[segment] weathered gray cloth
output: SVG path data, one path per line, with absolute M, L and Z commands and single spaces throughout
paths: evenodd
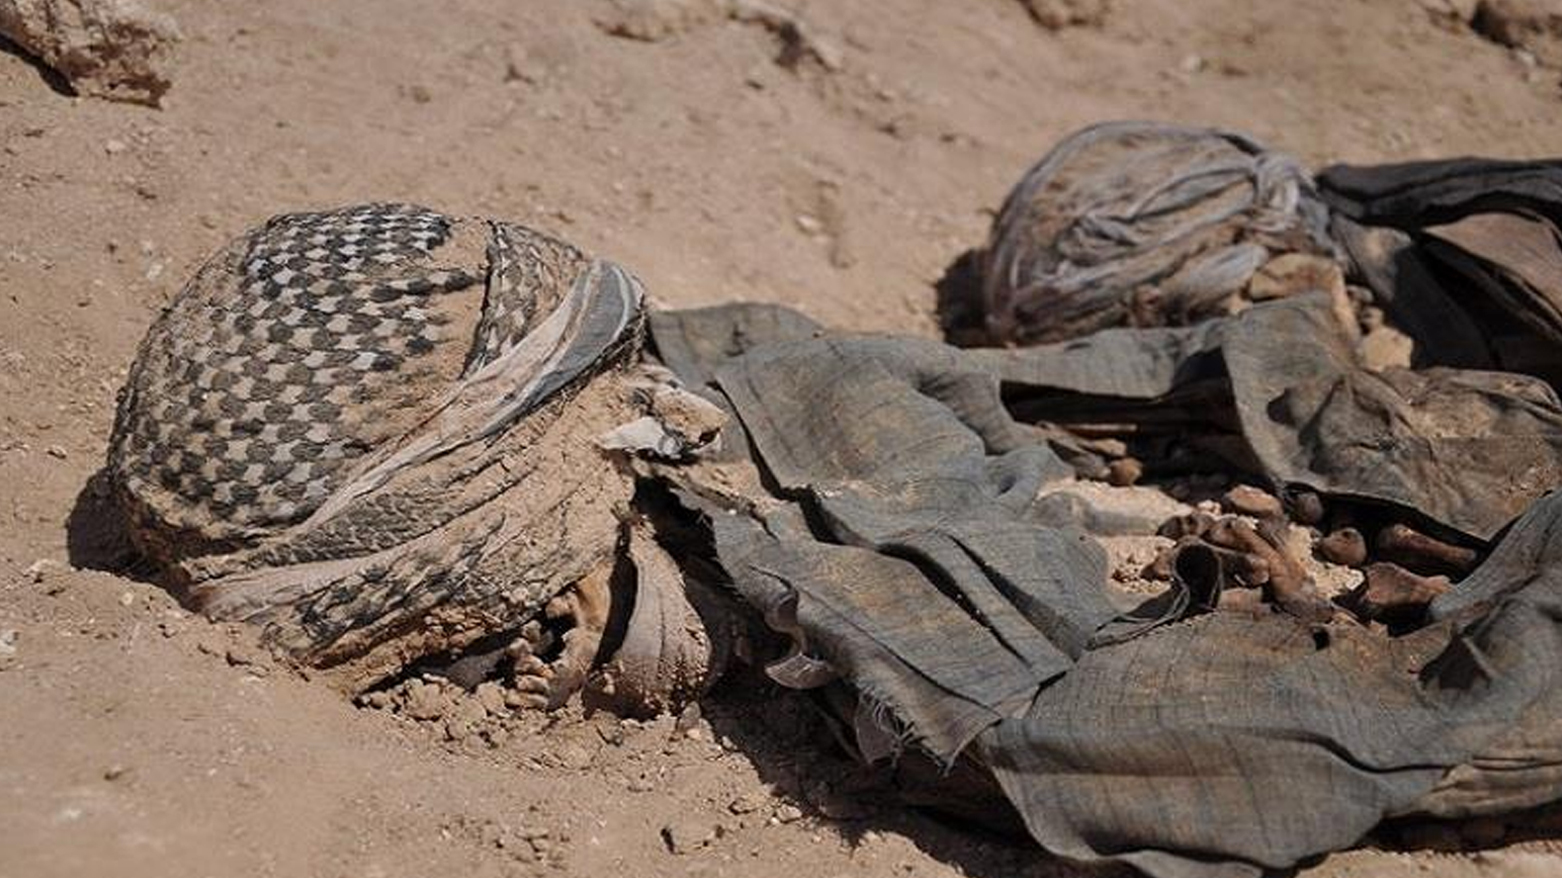
M 1046 446 L 1024 440 L 1019 427 L 1003 414 L 990 376 L 960 373 L 960 352 L 933 342 L 824 339 L 762 348 L 729 364 L 708 358 L 735 343 L 812 330 L 799 319 L 775 319 L 776 309 L 760 307 L 656 316 L 667 363 L 690 384 L 710 373 L 740 417 L 776 496 L 799 500 L 743 519 L 713 515 L 723 565 L 742 581 L 743 596 L 769 616 L 787 603 L 812 640 L 828 644 L 832 662 L 868 699 L 888 705 L 922 704 L 914 730 L 927 750 L 952 757 L 982 728 L 1029 703 L 1040 685 L 1064 672 L 1115 611 L 1104 595 L 1076 589 L 1078 577 L 1105 580 L 1105 555 L 1082 535 L 1040 529 L 1024 520 L 1040 485 L 1070 472 Z M 941 571 L 947 593 L 906 590 L 929 568 Z M 946 641 L 960 641 L 970 661 L 944 662 Z M 688 343 L 692 330 L 706 332 L 698 349 Z
M 1114 648 L 1088 652 L 1062 680 L 1042 692 L 1025 716 L 1004 721 L 979 737 L 979 751 L 1044 847 L 1067 856 L 1120 858 L 1158 876 L 1249 875 L 1352 844 L 1383 817 L 1413 813 L 1468 816 L 1539 804 L 1562 796 L 1562 729 L 1555 721 L 1562 709 L 1562 632 L 1557 623 L 1562 586 L 1555 533 L 1562 521 L 1562 500 L 1548 497 L 1517 525 L 1491 560 L 1436 608 L 1441 621 L 1407 636 L 1390 639 L 1355 626 L 1332 625 L 1315 632 L 1283 616 L 1256 617 L 1219 613 L 1198 617 Z
M 1070 472 L 1043 434 L 1011 414 L 1026 407 L 1115 406 L 1130 417 L 1189 384 L 1224 386 L 1230 418 L 1210 411 L 1208 421 L 1233 424 L 1275 483 L 1300 482 L 1422 512 L 1451 531 L 1488 540 L 1556 482 L 1562 415 L 1550 390 L 1527 378 L 1450 370 L 1373 376 L 1353 367 L 1330 298 L 1315 294 L 1257 306 L 1237 316 L 1182 329 L 1109 330 L 1075 342 L 1014 351 L 965 351 L 922 340 L 833 335 L 782 308 L 737 306 L 653 315 L 652 336 L 667 365 L 738 415 L 734 458 L 666 473 L 681 498 L 709 522 L 717 560 L 737 591 L 796 645 L 772 676 L 805 689 L 840 678 L 860 695 L 854 725 L 859 751 L 870 759 L 909 744 L 945 763 L 973 763 L 995 778 L 1036 839 L 1050 851 L 1082 860 L 1117 859 L 1164 878 L 1252 875 L 1353 843 L 1385 817 L 1415 812 L 1472 814 L 1556 796 L 1562 787 L 1545 754 L 1557 752 L 1555 675 L 1562 666 L 1562 632 L 1552 619 L 1562 575 L 1549 572 L 1546 540 L 1562 504 L 1542 501 L 1475 577 L 1487 600 L 1441 606 L 1437 623 L 1393 640 L 1344 620 L 1314 626 L 1289 617 L 1217 613 L 1178 620 L 1188 602 L 1158 601 L 1124 614 L 1108 598 L 1104 557 L 1086 534 L 1041 523 L 1036 489 Z M 1494 487 L 1519 461 L 1541 473 L 1525 491 Z M 1530 773 L 1482 771 L 1498 763 Z
M 1180 325 L 1227 312 L 1230 300 L 1243 295 L 1250 279 L 1277 253 L 1334 254 L 1335 248 L 1327 233 L 1327 213 L 1297 161 L 1233 132 L 1144 122 L 1112 122 L 1089 127 L 1063 140 L 1023 177 L 1006 200 L 981 261 L 983 312 L 988 340 L 1002 344 L 1058 341 L 1110 326 Z
M 1213 374 L 1224 374 L 1230 399 L 1201 412 L 1213 427 L 1233 419 L 1262 474 L 1278 489 L 1304 487 L 1336 497 L 1394 505 L 1455 537 L 1489 540 L 1540 496 L 1562 482 L 1562 407 L 1549 385 L 1524 375 L 1451 369 L 1366 371 L 1354 365 L 1350 327 L 1321 294 L 1258 305 L 1236 316 L 1191 327 L 1150 330 L 1108 330 L 1071 342 L 1014 352 L 976 349 L 964 355 L 969 362 L 1001 378 L 1015 407 L 1056 415 L 1066 408 L 1101 411 L 1080 396 L 1110 399 L 1121 406 L 1116 416 L 1129 420 L 1159 411 L 1155 407 L 1182 386 L 1205 382 Z M 1050 407 L 1034 397 L 1068 392 Z
M 1562 161 L 1509 161 L 1482 159 L 1456 159 L 1381 166 L 1334 166 L 1319 172 L 1318 188 L 1335 213 L 1331 226 L 1355 269 L 1393 321 L 1416 340 L 1415 364 L 1494 368 L 1540 375 L 1555 383 L 1562 378 L 1562 215 Z

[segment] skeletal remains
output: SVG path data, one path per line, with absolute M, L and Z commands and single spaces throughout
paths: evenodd
M 327 212 L 278 216 L 213 256 L 150 331 L 126 385 L 109 454 L 109 472 L 137 546 L 189 602 L 214 617 L 257 623 L 273 645 L 358 690 L 438 656 L 452 661 L 455 674 L 502 668 L 540 704 L 556 706 L 582 685 L 601 648 L 615 589 L 638 611 L 618 649 L 619 688 L 663 708 L 703 689 L 713 653 L 677 573 L 632 507 L 633 479 L 623 459 L 638 452 L 672 459 L 698 453 L 720 425 L 721 412 L 637 360 L 644 335 L 644 293 L 625 270 L 530 229 L 501 222 L 453 219 L 410 205 L 373 204 Z
M 1009 346 L 966 350 L 926 340 L 834 333 L 783 307 L 747 305 L 648 313 L 640 285 L 625 269 L 520 225 L 389 203 L 279 216 L 215 254 L 150 330 L 128 378 L 110 445 L 107 477 L 137 548 L 187 603 L 216 618 L 252 622 L 269 644 L 355 693 L 425 671 L 468 686 L 502 679 L 528 704 L 553 708 L 577 693 L 620 712 L 670 711 L 707 690 L 735 655 L 761 665 L 777 684 L 814 691 L 846 747 L 946 809 L 1003 826 L 1014 811 L 1047 850 L 1080 860 L 1122 860 L 1160 878 L 1257 875 L 1354 842 L 1386 818 L 1485 816 L 1561 797 L 1562 562 L 1552 558 L 1562 446 L 1562 164 L 1473 160 L 1326 171 L 1317 178 L 1239 134 L 1118 122 L 1068 137 L 1011 193 L 985 250 L 962 259 L 940 290 L 951 336 Z M 1159 593 L 1116 593 L 1100 538 L 1156 531 L 1171 545 L 1142 572 Z M 1161 523 L 1095 504 L 1100 491 L 1205 491 L 1204 502 Z M 1356 587 L 1330 594 L 1311 573 L 1320 562 L 1356 569 Z

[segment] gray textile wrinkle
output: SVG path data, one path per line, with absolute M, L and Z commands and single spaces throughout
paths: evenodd
M 1519 161 L 1459 158 L 1374 166 L 1333 165 L 1318 173 L 1318 191 L 1334 212 L 1333 228 L 1348 252 L 1355 275 L 1369 287 L 1392 321 L 1416 341 L 1415 364 L 1497 368 L 1539 376 L 1562 385 L 1562 286 L 1557 279 L 1562 273 L 1562 160 Z
M 1348 340 L 1326 295 L 1310 294 L 1254 306 L 1235 316 L 1186 328 L 1105 330 L 1083 339 L 1015 351 L 968 351 L 966 361 L 998 375 L 1006 386 L 1152 403 L 1184 384 L 1209 377 L 1212 355 L 1224 366 L 1243 436 L 1274 487 L 1303 486 L 1336 497 L 1398 506 L 1434 529 L 1464 540 L 1489 541 L 1551 487 L 1562 482 L 1562 404 L 1544 381 L 1510 373 L 1450 369 L 1365 371 L 1355 364 Z
M 668 365 L 720 397 L 736 414 L 767 496 L 723 503 L 697 465 L 675 489 L 711 523 L 717 559 L 745 600 L 762 612 L 792 601 L 803 642 L 913 744 L 948 768 L 970 762 L 994 778 L 1043 848 L 1075 859 L 1124 861 L 1157 878 L 1246 878 L 1355 843 L 1385 817 L 1411 813 L 1479 815 L 1562 793 L 1556 717 L 1562 716 L 1562 574 L 1552 557 L 1562 500 L 1540 499 L 1472 579 L 1466 602 L 1443 599 L 1435 623 L 1393 639 L 1344 620 L 1315 626 L 1287 617 L 1218 612 L 1178 620 L 1182 603 L 1166 598 L 1120 617 L 1106 596 L 1105 557 L 1087 534 L 1041 524 L 1035 489 L 1069 473 L 1056 454 L 1004 408 L 1004 400 L 1057 392 L 1149 405 L 1185 384 L 1225 375 L 1237 423 L 1276 485 L 1295 481 L 1424 512 L 1450 531 L 1492 540 L 1545 488 L 1513 490 L 1514 461 L 1553 462 L 1562 443 L 1557 401 L 1549 388 L 1523 376 L 1453 370 L 1370 374 L 1354 366 L 1330 297 L 1310 294 L 1255 306 L 1236 316 L 1186 328 L 1107 330 L 1074 342 L 1010 351 L 963 351 L 923 340 L 831 334 L 774 309 L 739 305 L 655 315 L 651 332 Z M 1451 458 L 1460 462 L 1458 486 L 1429 485 Z
M 1114 611 L 1103 595 L 1076 592 L 1071 583 L 1082 571 L 1104 583 L 1105 559 L 1099 548 L 1079 535 L 1037 527 L 1025 520 L 1042 484 L 1071 474 L 1044 445 L 1020 443 L 1018 427 L 1004 415 L 991 377 L 987 393 L 971 392 L 976 383 L 950 368 L 959 352 L 933 343 L 909 344 L 868 338 L 804 340 L 765 346 L 715 369 L 715 381 L 738 415 L 779 495 L 800 503 L 816 533 L 797 536 L 718 518 L 717 551 L 741 591 L 753 601 L 783 585 L 801 596 L 797 618 L 820 627 L 810 638 L 826 659 L 888 707 L 935 755 L 951 760 L 981 727 L 1026 707 L 1041 684 L 1061 673 Z M 950 698 L 897 697 L 904 673 L 883 673 L 862 655 L 885 645 Z

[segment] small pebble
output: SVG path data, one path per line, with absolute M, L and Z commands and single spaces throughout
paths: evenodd
M 61 565 L 51 559 L 37 559 L 24 572 L 36 583 L 41 583 Z
M 622 745 L 625 739 L 624 727 L 618 721 L 609 721 L 597 728 L 599 737 L 606 743 L 613 746 Z
M 507 715 L 509 711 L 506 705 L 504 690 L 495 681 L 485 681 L 477 686 L 474 693 L 477 700 L 489 715 L 497 717 Z
M 752 813 L 760 808 L 764 801 L 760 797 L 749 794 L 743 794 L 732 800 L 728 805 L 728 810 L 735 815 Z
M 1120 487 L 1134 485 L 1142 478 L 1144 470 L 1143 464 L 1135 458 L 1125 457 L 1113 461 L 1108 465 L 1107 480 L 1109 484 Z
M 674 725 L 674 730 L 686 734 L 699 726 L 702 719 L 702 712 L 698 702 L 691 702 L 678 716 Z
M 422 681 L 413 681 L 406 691 L 401 711 L 412 720 L 429 721 L 442 718 L 449 708 L 449 701 L 439 685 L 432 685 Z
M 266 651 L 252 645 L 239 643 L 225 649 L 224 656 L 229 665 L 237 667 L 252 667 L 265 665 L 270 656 Z
M 1279 499 L 1266 491 L 1249 485 L 1238 485 L 1227 491 L 1221 499 L 1221 506 L 1227 512 L 1251 516 L 1255 518 L 1276 518 L 1282 516 L 1283 508 Z
M 716 839 L 719 833 L 719 828 L 710 824 L 690 819 L 675 821 L 663 826 L 660 832 L 665 845 L 670 852 L 681 855 L 690 853 L 706 846 Z
M 569 740 L 559 745 L 556 752 L 557 763 L 562 767 L 574 770 L 581 770 L 590 766 L 593 761 L 593 752 Z

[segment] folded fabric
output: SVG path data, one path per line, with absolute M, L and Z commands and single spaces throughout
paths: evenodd
M 987 339 L 1000 344 L 1036 344 L 1078 336 L 1109 326 L 1178 325 L 1229 312 L 1237 301 L 1250 298 L 1249 283 L 1274 257 L 1287 254 L 1332 258 L 1336 249 L 1327 232 L 1327 210 L 1317 198 L 1307 174 L 1295 160 L 1234 132 L 1145 122 L 1112 122 L 1092 126 L 1066 138 L 1025 174 L 1006 200 L 981 258 L 982 304 Z
M 1504 369 L 1538 375 L 1554 382 L 1562 378 L 1562 174 L 1560 161 L 1513 161 L 1469 158 L 1378 166 L 1332 166 L 1318 174 L 1318 191 L 1334 212 L 1331 228 L 1359 276 L 1391 319 L 1416 341 L 1415 364 Z
M 926 340 L 832 334 L 775 306 L 736 306 L 652 315 L 652 336 L 668 367 L 730 408 L 742 433 L 727 459 L 661 472 L 710 530 L 715 559 L 738 593 L 794 644 L 772 675 L 799 688 L 845 685 L 858 697 L 849 726 L 865 759 L 908 748 L 991 777 L 1038 842 L 1050 852 L 1081 860 L 1119 860 L 1163 878 L 1254 875 L 1352 844 L 1386 817 L 1414 813 L 1477 815 L 1562 794 L 1556 763 L 1562 639 L 1554 610 L 1562 575 L 1548 557 L 1562 502 L 1545 498 L 1562 445 L 1562 412 L 1548 387 L 1524 377 L 1452 370 L 1374 375 L 1352 364 L 1334 301 L 1321 293 L 1272 302 L 1190 328 L 1105 331 L 1078 341 L 1027 349 L 965 351 Z M 1297 482 L 1421 514 L 1477 542 L 1495 538 L 1528 507 L 1480 571 L 1438 607 L 1436 622 L 1394 638 L 1344 618 L 1318 625 L 1283 614 L 1187 613 L 1187 601 L 1149 601 L 1127 612 L 1109 589 L 1104 555 L 1087 533 L 1044 523 L 1038 489 L 1073 474 L 1047 438 L 1015 412 L 1113 404 L 1131 417 L 1191 382 L 1224 384 L 1233 419 L 1211 411 L 1205 421 L 1233 424 L 1275 483 Z M 1012 812 L 996 800 L 975 816 L 1002 827 Z M 1511 478 L 1524 467 L 1538 468 L 1532 483 Z

